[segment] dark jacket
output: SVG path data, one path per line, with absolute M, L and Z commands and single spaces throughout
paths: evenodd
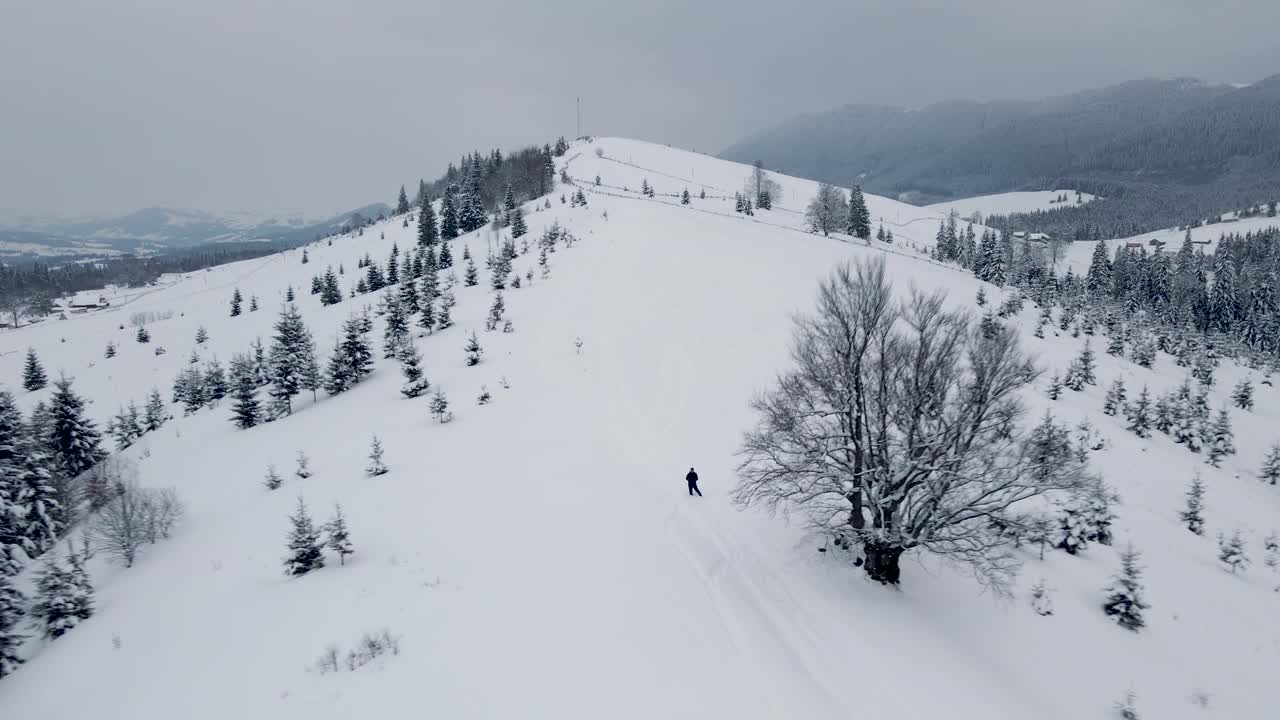
M 692 485 L 698 481 L 698 475 L 692 469 L 686 476 L 686 481 Z

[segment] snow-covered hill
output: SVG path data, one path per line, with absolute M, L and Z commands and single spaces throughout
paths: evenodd
M 927 209 L 944 216 L 954 210 L 961 218 L 968 219 L 977 214 L 985 217 L 990 215 L 1033 212 L 1039 210 L 1050 210 L 1068 205 L 1090 202 L 1096 198 L 1091 194 L 1077 192 L 1073 190 L 1056 190 L 1052 191 L 1030 191 L 1010 192 L 973 197 L 925 206 Z M 1065 197 L 1065 205 L 1061 201 Z
M 688 152 L 623 138 L 574 144 L 559 164 L 587 195 L 588 207 L 539 200 L 525 205 L 531 240 L 556 221 L 580 240 L 550 256 L 550 277 L 540 277 L 536 249 L 516 259 L 516 272 L 534 271 L 534 282 L 504 294 L 515 333 L 482 332 L 490 291 L 459 284 L 455 327 L 417 339 L 431 383 L 447 392 L 457 419 L 444 425 L 429 418 L 427 398 L 403 399 L 397 365 L 380 359 L 371 378 L 346 394 L 302 400 L 293 416 L 243 432 L 232 425 L 227 403 L 169 423 L 126 452 L 138 462 L 142 485 L 177 488 L 189 511 L 172 539 L 147 547 L 133 569 L 92 561 L 98 612 L 61 639 L 28 643 L 28 664 L 0 682 L 5 717 L 252 718 L 701 718 L 960 717 L 1074 719 L 1111 717 L 1113 701 L 1132 689 L 1145 718 L 1270 718 L 1280 666 L 1277 577 L 1261 564 L 1261 537 L 1280 524 L 1280 493 L 1252 476 L 1280 424 L 1280 392 L 1260 384 L 1255 412 L 1232 411 L 1239 453 L 1215 470 L 1159 433 L 1142 442 L 1102 410 L 1102 389 L 1115 378 L 1162 393 L 1185 377 L 1165 354 L 1148 370 L 1099 352 L 1099 384 L 1051 404 L 1064 422 L 1090 421 L 1109 442 L 1090 461 L 1118 491 L 1117 547 L 1131 540 L 1145 552 L 1148 628 L 1134 635 L 1101 613 L 1102 588 L 1119 565 L 1116 549 L 1095 544 L 1079 555 L 1029 553 L 1013 599 L 987 595 L 965 574 L 924 556 L 906 564 L 901 588 L 885 588 L 817 547 L 795 525 L 729 503 L 741 433 L 754 422 L 747 402 L 787 366 L 792 314 L 811 310 L 817 282 L 841 262 L 884 256 L 897 290 L 946 288 L 952 306 L 971 306 L 980 286 L 994 299 L 1001 291 L 909 248 L 932 244 L 938 212 L 868 196 L 872 220 L 895 230 L 895 246 L 804 233 L 802 212 L 816 185 L 780 176 L 781 202 L 748 218 L 732 210 L 751 168 Z M 270 331 L 290 285 L 322 352 L 331 348 L 342 320 L 378 298 L 365 294 L 325 308 L 309 291 L 311 276 L 341 264 L 343 290 L 354 286 L 358 259 L 413 247 L 416 231 L 397 217 L 350 235 L 278 255 L 192 273 L 103 311 L 0 334 L 0 373 L 16 388 L 26 347 L 36 348 L 50 372 L 72 375 L 100 422 L 157 385 L 164 394 L 192 352 L 224 361 Z M 297 579 L 281 574 L 288 517 L 300 496 L 321 520 L 342 502 L 356 555 Z M 1218 566 L 1214 542 L 1188 533 L 1177 520 L 1186 484 L 1196 471 L 1206 479 L 1208 535 L 1242 529 L 1256 565 L 1236 576 Z M 328 645 L 349 649 L 364 633 L 385 629 L 399 637 L 399 653 L 360 669 L 322 674 L 313 669 Z M 1026 344 L 1049 371 L 1061 371 L 1081 347 L 1069 334 L 1032 337 L 1037 311 L 1030 303 L 1018 318 Z M 1055 614 L 1043 618 L 1027 606 L 1026 590 L 1041 578 L 1054 590 Z M 482 260 L 499 236 L 487 227 L 453 242 Z M 1216 409 L 1247 370 L 1225 363 L 1210 400 Z M 367 448 L 376 434 L 385 447 L 389 474 L 366 478 Z M 464 364 L 463 339 L 474 328 L 486 353 L 478 367 Z M 227 305 L 235 287 L 261 309 L 230 318 Z M 302 481 L 289 473 L 298 450 L 309 454 L 314 475 Z M 269 493 L 261 481 L 271 463 L 287 477 L 282 489 Z M 682 479 L 696 466 L 706 497 L 689 498 Z M 151 344 L 136 343 L 130 317 L 149 320 Z M 1039 392 L 1026 398 L 1034 420 L 1050 402 Z M 16 393 L 27 410 L 50 392 Z M 656 187 L 653 199 L 638 194 L 642 181 Z M 483 386 L 494 402 L 475 404 Z M 196 348 L 199 326 L 211 340 Z

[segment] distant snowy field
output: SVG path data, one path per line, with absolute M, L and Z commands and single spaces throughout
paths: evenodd
M 1077 204 L 1077 194 L 1075 190 L 1065 190 L 1011 192 L 979 196 L 929 205 L 923 208 L 938 215 L 945 216 L 954 211 L 963 219 L 971 218 L 976 213 L 984 217 L 995 214 L 1025 213 L 1040 210 L 1050 210 Z M 1083 204 L 1094 200 L 1096 196 L 1086 193 L 1080 193 L 1080 199 Z M 1068 198 L 1066 203 L 1054 202 L 1064 195 Z
M 1255 412 L 1232 411 L 1239 451 L 1216 470 L 1160 434 L 1141 442 L 1101 410 L 1104 388 L 1116 377 L 1158 393 L 1182 382 L 1185 373 L 1162 355 L 1151 371 L 1098 351 L 1099 385 L 1049 404 L 1041 381 L 1026 399 L 1033 422 L 1049 407 L 1066 424 L 1089 419 L 1110 442 L 1091 462 L 1119 492 L 1116 548 L 1093 545 L 1080 555 L 1025 553 L 1026 567 L 1011 600 L 985 595 L 968 576 L 926 558 L 905 563 L 902 587 L 888 590 L 824 554 L 788 520 L 735 509 L 728 500 L 741 433 L 755 421 L 747 402 L 786 366 L 793 313 L 810 311 L 818 281 L 849 259 L 885 257 L 897 291 L 945 289 L 952 307 L 972 307 L 978 289 L 998 299 L 1000 290 L 920 255 L 937 231 L 939 211 L 868 196 L 873 223 L 895 230 L 895 246 L 805 233 L 802 212 L 816 184 L 775 175 L 784 192 L 775 209 L 744 218 L 732 210 L 751 168 L 685 151 L 616 137 L 574 144 L 560 163 L 588 195 L 588 208 L 562 205 L 558 185 L 548 209 L 526 204 L 531 241 L 557 221 L 581 241 L 550 256 L 551 277 L 538 277 L 536 249 L 516 260 L 516 271 L 535 270 L 534 283 L 505 293 L 514 334 L 482 332 L 490 297 L 482 258 L 499 239 L 487 228 L 454 241 L 455 273 L 465 244 L 480 264 L 481 287 L 457 287 L 456 327 L 417 339 L 431 383 L 447 391 L 458 419 L 444 426 L 428 418 L 426 399 L 403 400 L 397 366 L 377 353 L 376 372 L 352 391 L 314 402 L 305 394 L 294 416 L 247 431 L 233 429 L 228 404 L 173 421 L 129 450 L 145 486 L 175 486 L 189 509 L 174 538 L 147 548 L 129 571 L 93 560 L 98 613 L 60 640 L 27 644 L 28 664 L 0 682 L 3 716 L 33 720 L 97 717 L 161 720 L 413 718 L 730 718 L 748 720 L 855 718 L 1057 720 L 1115 717 L 1112 703 L 1132 689 L 1145 719 L 1274 718 L 1280 650 L 1278 577 L 1261 564 L 1260 537 L 1280 525 L 1280 493 L 1252 475 L 1280 425 L 1280 391 L 1259 384 Z M 297 250 L 174 277 L 103 311 L 0 333 L 0 374 L 16 389 L 26 347 L 35 347 L 51 375 L 70 374 L 100 423 L 156 385 L 165 395 L 192 353 L 225 361 L 270 330 L 290 285 L 321 352 L 327 355 L 343 320 L 378 298 L 368 294 L 325 308 L 308 292 L 311 276 L 342 264 L 344 290 L 355 284 L 358 258 L 412 248 L 416 229 L 397 216 L 351 236 Z M 281 575 L 288 516 L 300 495 L 320 521 L 341 501 L 357 554 L 299 579 Z M 1117 548 L 1131 539 L 1145 554 L 1148 627 L 1136 635 L 1115 626 L 1101 611 L 1102 589 L 1118 566 Z M 401 637 L 399 654 L 373 666 L 322 675 L 310 669 L 330 643 L 347 650 L 363 634 L 386 628 Z M 1029 303 L 1019 319 L 1025 343 L 1050 373 L 1063 370 L 1081 344 L 1067 335 L 1033 338 L 1037 309 Z M 1176 520 L 1186 483 L 1196 471 L 1207 481 L 1207 538 L 1192 536 Z M 1234 576 L 1217 565 L 1214 533 L 1243 530 L 1255 567 Z M 1042 577 L 1054 591 L 1055 614 L 1041 618 L 1027 604 L 1027 589 Z M 381 437 L 391 473 L 370 479 L 363 472 L 371 436 Z M 1257 374 L 1225 363 L 1211 397 L 1217 409 L 1238 379 Z M 480 330 L 485 362 L 466 368 L 461 345 L 470 329 Z M 706 498 L 687 498 L 682 476 L 697 467 Z M 271 463 L 286 477 L 283 489 L 268 493 L 260 481 Z M 313 478 L 291 475 L 297 450 L 310 454 Z M 245 296 L 245 314 L 229 318 L 228 300 L 237 286 Z M 135 343 L 134 317 L 148 322 L 152 343 Z M 27 410 L 50 392 L 15 392 Z M 193 336 L 203 325 L 212 339 L 197 350 Z M 482 385 L 494 394 L 491 406 L 475 404 Z M 656 198 L 638 196 L 642 179 L 656 186 Z

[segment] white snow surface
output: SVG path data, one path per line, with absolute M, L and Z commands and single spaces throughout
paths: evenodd
M 1063 190 L 1049 191 L 1028 191 L 1010 192 L 979 196 L 929 205 L 924 208 L 938 215 L 945 216 L 954 210 L 961 218 L 968 219 L 976 213 L 984 217 L 995 214 L 1025 213 L 1040 210 L 1050 210 L 1077 204 L 1077 195 L 1075 190 Z M 1086 203 L 1095 199 L 1094 195 L 1087 193 L 1080 193 L 1081 203 Z M 1054 202 L 1065 193 L 1067 199 L 1066 203 Z
M 1105 385 L 1124 376 L 1132 397 L 1144 383 L 1160 393 L 1184 379 L 1167 355 L 1150 371 L 1098 351 L 1100 384 L 1051 404 L 1064 422 L 1092 421 L 1111 442 L 1092 462 L 1121 495 L 1116 548 L 1093 545 L 1079 555 L 1029 553 L 1013 599 L 986 594 L 966 573 L 923 557 L 905 562 L 901 588 L 884 588 L 817 547 L 788 519 L 737 509 L 728 501 L 741 433 L 755 421 L 747 402 L 787 366 L 792 313 L 810 310 L 818 281 L 840 262 L 885 256 L 897 290 L 946 289 L 954 305 L 970 306 L 982 282 L 903 248 L 814 236 L 799 229 L 814 183 L 778 176 L 784 195 L 774 210 L 743 219 L 731 205 L 751 169 L 691 152 L 625 139 L 575 143 L 562 161 L 588 194 L 589 208 L 539 201 L 525 205 L 532 240 L 556 220 L 581 239 L 551 256 L 552 277 L 505 294 L 514 334 L 479 332 L 486 358 L 476 367 L 463 366 L 463 337 L 481 325 L 491 297 L 485 286 L 458 289 L 457 327 L 417 339 L 431 383 L 446 390 L 458 418 L 443 426 L 428 418 L 426 399 L 401 399 L 398 366 L 380 358 L 372 377 L 345 394 L 301 402 L 294 416 L 246 431 L 233 428 L 228 403 L 171 422 L 130 449 L 146 486 L 176 486 L 189 510 L 174 538 L 146 548 L 131 570 L 92 560 L 98 613 L 58 641 L 27 643 L 28 664 L 0 682 L 2 715 L 25 720 L 291 718 L 895 718 L 1078 719 L 1111 717 L 1113 702 L 1132 689 L 1144 718 L 1273 718 L 1280 665 L 1277 577 L 1261 564 L 1261 537 L 1280 524 L 1280 492 L 1252 476 L 1280 424 L 1280 394 L 1259 384 L 1254 413 L 1231 410 L 1239 452 L 1216 470 L 1160 434 L 1143 442 L 1100 412 Z M 36 347 L 50 372 L 72 375 L 99 422 L 157 385 L 166 396 L 202 325 L 212 338 L 199 355 L 227 360 L 270 330 L 289 284 L 326 355 L 344 318 L 377 298 L 365 295 L 325 309 L 308 291 L 311 275 L 344 263 L 343 289 L 355 284 L 357 258 L 412 248 L 415 230 L 396 217 L 351 236 L 299 250 L 186 275 L 111 309 L 0 334 L 0 374 L 17 382 L 26 347 Z M 356 554 L 298 579 L 281 574 L 288 517 L 300 495 L 320 522 L 342 502 Z M 1119 564 L 1117 548 L 1130 540 L 1145 553 L 1148 627 L 1136 635 L 1102 614 L 1103 587 Z M 399 654 L 354 671 L 321 674 L 311 669 L 328 645 L 351 648 L 363 633 L 386 629 L 401 637 Z M 891 219 L 900 243 L 931 243 L 938 215 L 927 209 L 869 196 L 873 219 Z M 1067 335 L 1032 338 L 1037 311 L 1030 303 L 1019 320 L 1028 345 L 1050 372 L 1063 370 L 1081 344 Z M 1197 470 L 1207 481 L 1207 537 L 1192 536 L 1176 520 L 1186 484 Z M 1243 529 L 1255 566 L 1236 576 L 1218 566 L 1213 534 Z M 372 435 L 382 439 L 391 473 L 372 479 L 362 474 Z M 176 314 L 151 326 L 152 344 L 137 344 L 128 317 L 143 311 Z M 1025 592 L 1042 577 L 1054 591 L 1055 615 L 1032 612 Z M 455 241 L 456 273 L 464 243 L 481 262 L 493 233 L 486 229 Z M 1225 363 L 1212 397 L 1216 408 L 1247 370 Z M 308 453 L 315 476 L 301 481 L 291 474 L 296 451 Z M 682 475 L 696 465 L 706 497 L 688 498 Z M 227 303 L 235 286 L 244 293 L 246 314 L 231 319 Z M 261 485 L 269 463 L 287 479 L 275 493 Z M 1032 423 L 1049 403 L 1038 389 L 1026 398 Z M 637 196 L 642 178 L 657 186 L 657 199 Z M 27 409 L 51 390 L 16 394 Z M 537 262 L 533 250 L 516 261 L 521 274 Z M 475 405 L 482 385 L 494 394 L 492 405 Z M 687 208 L 675 196 L 687 185 L 695 200 Z M 120 346 L 116 358 L 102 357 L 108 339 Z

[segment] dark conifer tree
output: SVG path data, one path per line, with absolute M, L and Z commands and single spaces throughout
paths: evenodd
M 848 234 L 864 240 L 870 238 L 870 217 L 860 183 L 855 182 L 851 190 L 851 196 L 849 204 L 849 213 L 846 230 Z
M 421 204 L 418 219 L 418 246 L 423 248 L 433 246 L 439 238 L 435 214 L 432 202 L 424 198 Z
M 230 365 L 231 376 L 232 420 L 240 429 L 247 429 L 256 425 L 262 420 L 261 408 L 257 398 L 257 384 L 252 361 L 247 355 L 235 354 Z
M 145 326 L 139 326 L 135 338 L 138 343 L 145 344 L 150 342 L 151 336 L 149 332 Z
M 1204 484 L 1198 472 L 1193 478 L 1188 488 L 1186 496 L 1186 508 L 1179 512 L 1179 516 L 1189 531 L 1197 535 L 1203 535 L 1204 531 L 1203 506 Z
M 148 397 L 143 421 L 146 431 L 151 432 L 159 429 L 169 418 L 168 411 L 161 395 L 158 389 L 153 387 Z
M 295 512 L 290 518 L 291 529 L 288 539 L 288 554 L 284 560 L 285 574 L 292 576 L 300 576 L 324 566 L 324 559 L 320 542 L 320 535 L 313 523 L 304 503 L 300 497 Z
M 234 288 L 230 306 L 230 313 L 231 317 L 239 316 L 241 313 L 242 296 L 238 288 Z
M 1104 612 L 1111 617 L 1122 627 L 1136 632 L 1144 626 L 1143 612 L 1150 607 L 1144 600 L 1141 578 L 1140 554 L 1131 546 L 1121 553 L 1121 571 L 1113 579 L 1112 583 L 1106 588 L 1107 598 L 1103 605 Z
M 511 233 L 513 238 L 518 238 L 524 236 L 527 232 L 527 226 L 522 211 L 518 206 L 509 212 Z
M 38 390 L 44 388 L 47 384 L 47 376 L 33 348 L 29 348 L 27 353 L 23 376 L 23 386 L 25 390 L 30 391 Z
M 345 565 L 345 557 L 354 553 L 354 548 L 350 540 L 349 533 L 341 506 L 335 503 L 334 515 L 325 525 L 325 531 L 327 536 L 326 545 L 330 550 L 339 555 L 341 565 Z
M 466 353 L 466 365 L 473 366 L 480 364 L 483 352 L 476 335 L 473 331 L 469 336 L 464 349 Z
M 408 213 L 410 208 L 405 188 L 403 185 L 400 189 L 397 201 L 396 210 L 397 215 Z
M 369 477 L 375 477 L 388 473 L 388 468 L 384 462 L 384 451 L 379 438 L 375 435 L 372 439 L 370 449 L 369 459 L 370 463 L 366 468 L 366 475 Z
M 292 398 L 304 389 L 314 389 L 314 382 L 309 379 L 314 373 L 316 349 L 312 336 L 295 305 L 287 304 L 283 309 L 275 325 L 268 361 L 271 384 L 269 393 L 271 400 L 270 412 L 274 418 L 292 414 Z
M 18 651 L 27 637 L 19 631 L 20 624 L 25 614 L 26 600 L 20 591 L 15 587 L 7 573 L 0 571 L 0 679 L 12 673 L 24 662 Z
M 55 390 L 50 402 L 51 432 L 56 464 L 66 477 L 74 478 L 106 457 L 106 453 L 100 448 L 100 435 L 93 422 L 85 416 L 85 402 L 72 388 L 70 379 L 63 377 L 54 383 Z
M 384 307 L 384 358 L 392 358 L 397 356 L 402 346 L 408 341 L 409 335 L 408 319 L 398 298 L 392 297 L 387 297 Z
M 451 240 L 459 236 L 459 223 L 457 201 L 458 190 L 456 185 L 450 184 L 445 191 L 442 201 L 440 224 L 440 236 L 442 240 Z

